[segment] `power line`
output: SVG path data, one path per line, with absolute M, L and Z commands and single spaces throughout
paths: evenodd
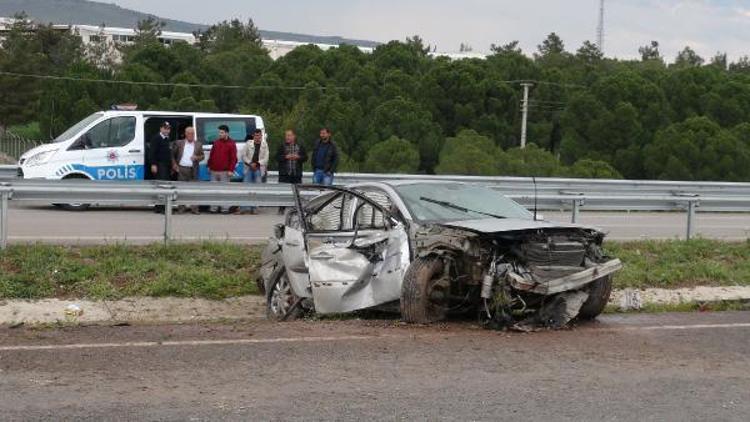
M 157 82 L 139 81 L 116 80 L 81 78 L 65 76 L 30 74 L 24 74 L 4 71 L 0 71 L 0 76 L 6 76 L 10 77 L 65 81 L 94 83 L 113 84 L 139 86 L 174 87 L 196 88 L 217 89 L 228 89 L 259 90 L 270 89 L 302 91 L 307 89 L 330 90 L 345 90 L 350 88 L 344 87 L 323 87 L 319 86 L 315 88 L 295 86 L 254 86 L 232 85 L 206 84 L 180 83 Z

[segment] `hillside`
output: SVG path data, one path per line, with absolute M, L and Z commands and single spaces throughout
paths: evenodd
M 0 16 L 11 17 L 16 13 L 23 11 L 36 20 L 45 23 L 50 22 L 58 24 L 83 24 L 96 25 L 103 24 L 107 26 L 131 28 L 135 27 L 138 21 L 146 18 L 152 15 L 120 7 L 116 5 L 85 0 L 1 0 L 0 5 Z M 262 36 L 267 39 L 329 44 L 340 44 L 344 43 L 368 47 L 374 47 L 379 44 L 373 41 L 348 39 L 337 36 L 320 36 L 282 32 L 261 30 Z M 183 32 L 191 32 L 207 28 L 205 25 L 157 17 L 166 24 L 165 29 L 170 31 Z

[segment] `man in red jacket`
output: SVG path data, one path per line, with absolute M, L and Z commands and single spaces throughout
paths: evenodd
M 229 127 L 222 124 L 219 128 L 219 138 L 214 140 L 207 165 L 210 172 L 210 180 L 213 182 L 229 182 L 234 174 L 238 159 L 237 149 L 235 141 L 229 137 Z M 223 207 L 221 211 L 225 214 L 229 214 L 229 207 Z M 211 207 L 211 213 L 218 213 L 218 207 Z

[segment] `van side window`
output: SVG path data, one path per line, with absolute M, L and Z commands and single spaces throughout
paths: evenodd
M 211 145 L 218 137 L 218 127 L 222 125 L 228 126 L 230 131 L 230 137 L 237 142 L 244 142 L 251 137 L 256 128 L 256 122 L 254 118 L 245 118 L 219 117 L 213 118 L 197 118 L 197 138 L 205 145 Z
M 109 119 L 98 124 L 89 130 L 84 136 L 84 146 L 86 149 L 107 148 L 123 146 L 128 144 L 134 140 L 136 127 L 136 117 L 121 116 Z

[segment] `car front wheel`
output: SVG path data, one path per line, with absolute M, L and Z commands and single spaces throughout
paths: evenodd
M 433 257 L 419 258 L 412 262 L 405 274 L 402 286 L 400 309 L 402 318 L 405 322 L 422 324 L 439 321 L 445 318 L 448 308 L 448 301 L 450 282 L 444 275 L 444 266 L 441 259 Z
M 578 316 L 579 319 L 589 320 L 595 318 L 601 314 L 609 301 L 613 282 L 612 275 L 609 275 L 596 280 L 590 284 L 589 291 L 589 297 L 580 309 Z

